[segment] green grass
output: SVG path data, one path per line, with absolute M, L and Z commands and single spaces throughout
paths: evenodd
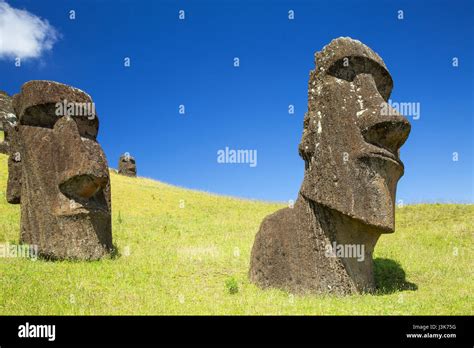
M 337 315 L 394 314 L 411 315 L 474 314 L 473 240 L 474 222 L 474 205 L 439 204 L 406 206 L 397 210 L 397 230 L 394 234 L 382 236 L 375 250 L 376 281 L 380 289 L 377 295 L 333 296 L 294 296 L 279 290 L 262 290 L 249 283 L 247 276 L 250 252 L 255 235 L 262 218 L 283 206 L 278 204 L 238 199 L 183 189 L 147 179 L 126 178 L 112 173 L 113 225 L 113 238 L 119 254 L 116 258 L 93 262 L 56 262 L 37 260 L 0 258 L 0 314 L 7 315 L 192 314 L 286 314 Z M 6 204 L 4 195 L 7 173 L 7 157 L 0 154 L 0 242 L 17 243 L 19 232 L 19 206 Z

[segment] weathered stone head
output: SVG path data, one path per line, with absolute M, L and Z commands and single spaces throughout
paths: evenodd
M 0 131 L 4 131 L 4 138 L 2 142 L 0 139 L 0 153 L 8 154 L 9 150 L 10 134 L 11 129 L 16 123 L 16 117 L 13 110 L 12 103 L 12 99 L 6 92 L 0 91 Z
M 310 200 L 368 224 L 378 227 L 384 232 L 394 232 L 394 209 L 396 185 L 405 170 L 399 158 L 399 150 L 407 138 L 410 131 L 410 123 L 387 104 L 394 84 L 380 56 L 359 41 L 346 38 L 340 38 L 334 40 L 316 55 L 316 69 L 310 72 L 308 96 L 308 111 L 305 116 L 303 135 L 298 151 L 306 164 L 305 177 L 300 192 Z
M 126 176 L 135 177 L 137 176 L 136 162 L 134 157 L 130 156 L 130 153 L 126 153 L 121 156 L 120 155 L 119 164 L 119 168 L 118 173 Z
M 15 128 L 14 143 L 10 151 L 10 162 L 16 165 L 16 171 L 9 167 L 9 201 L 13 203 L 21 203 L 21 242 L 38 246 L 39 255 L 56 259 L 98 259 L 112 250 L 110 186 L 108 167 L 105 155 L 97 141 L 98 121 L 90 96 L 78 89 L 55 82 L 47 81 L 30 81 L 22 86 L 21 93 L 14 96 L 13 103 L 19 122 Z
M 256 237 L 252 252 L 250 271 L 250 279 L 262 287 L 280 287 L 296 292 L 329 292 L 343 294 L 375 290 L 372 253 L 380 234 L 394 232 L 395 193 L 397 182 L 404 172 L 404 167 L 399 157 L 399 150 L 407 138 L 410 131 L 410 123 L 387 104 L 392 89 L 393 83 L 382 59 L 374 52 L 359 41 L 348 38 L 337 38 L 316 54 L 316 69 L 310 72 L 308 98 L 308 111 L 304 118 L 304 128 L 299 150 L 300 156 L 305 160 L 305 175 L 295 207 L 283 209 L 265 218 Z

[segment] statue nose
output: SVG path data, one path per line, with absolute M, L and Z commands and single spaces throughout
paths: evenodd
M 90 199 L 97 194 L 100 190 L 105 189 L 108 181 L 108 177 L 99 177 L 89 174 L 82 175 L 77 175 L 72 177 L 65 182 L 61 183 L 60 188 L 61 192 L 68 197 L 78 200 L 86 200 Z
M 361 130 L 365 141 L 377 146 L 382 147 L 396 155 L 398 155 L 398 151 L 407 139 L 411 129 L 411 126 L 407 119 L 392 108 L 388 106 L 390 109 L 390 116 L 382 115 L 366 123 Z
M 357 88 L 366 97 L 361 97 L 360 104 L 366 105 L 366 109 L 361 111 L 362 115 L 358 116 L 358 124 L 365 141 L 369 143 L 385 149 L 398 156 L 398 151 L 407 139 L 411 129 L 409 121 L 396 110 L 387 103 L 379 92 L 373 77 L 371 74 L 358 74 L 354 80 Z
M 63 117 L 54 125 L 54 131 L 60 150 L 57 155 L 58 185 L 61 192 L 67 197 L 83 203 L 87 201 L 92 200 L 102 191 L 107 187 L 109 181 L 108 168 L 105 156 L 97 142 L 87 138 L 81 138 L 76 122 L 70 117 Z

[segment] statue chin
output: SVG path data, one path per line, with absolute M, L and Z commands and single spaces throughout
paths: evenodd
M 341 170 L 337 184 L 327 181 L 320 185 L 322 179 L 318 174 L 318 168 L 312 168 L 313 173 L 308 172 L 302 184 L 301 193 L 305 198 L 321 206 L 326 207 L 358 221 L 368 226 L 377 228 L 380 233 L 393 233 L 395 228 L 395 200 L 396 186 L 403 170 L 395 170 L 378 161 L 368 161 L 364 159 L 348 163 L 345 168 L 354 168 L 348 170 L 345 180 Z

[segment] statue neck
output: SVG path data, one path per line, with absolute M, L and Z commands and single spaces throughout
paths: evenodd
M 324 257 L 318 259 L 327 261 L 327 265 L 324 266 L 331 270 L 337 269 L 341 271 L 341 281 L 346 283 L 345 286 L 349 285 L 356 288 L 358 292 L 370 292 L 375 290 L 375 286 L 373 266 L 373 251 L 380 234 L 375 228 L 367 225 L 353 218 L 309 200 L 300 194 L 297 204 L 303 205 L 306 212 L 311 218 L 312 223 L 310 227 L 310 233 L 324 243 L 318 243 L 315 252 L 324 253 Z

